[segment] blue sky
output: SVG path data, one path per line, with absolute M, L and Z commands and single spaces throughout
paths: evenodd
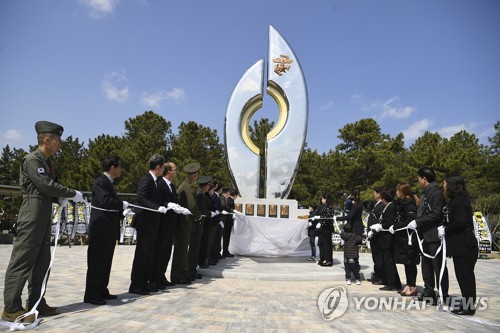
M 180 123 L 192 120 L 216 130 L 223 141 L 225 110 L 232 90 L 245 71 L 258 60 L 268 56 L 268 25 L 273 25 L 292 47 L 304 72 L 309 96 L 308 146 L 325 152 L 339 144 L 338 130 L 347 124 L 372 116 L 380 125 L 383 132 L 393 136 L 403 131 L 407 147 L 427 130 L 448 137 L 463 129 L 475 134 L 484 145 L 494 133 L 493 125 L 500 117 L 500 1 L 492 0 L 352 0 L 348 1 L 318 0 L 301 1 L 235 0 L 186 1 L 117 0 L 0 0 L 0 145 L 26 149 L 36 142 L 34 124 L 38 119 L 61 123 L 65 129 L 64 137 L 71 135 L 86 143 L 101 134 L 123 135 L 125 120 L 151 110 L 171 121 L 175 133 Z M 276 120 L 278 115 L 277 105 L 266 95 L 263 106 L 252 119 L 265 117 Z

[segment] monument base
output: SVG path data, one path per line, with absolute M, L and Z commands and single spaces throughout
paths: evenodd
M 247 216 L 253 216 L 273 218 L 280 218 L 284 219 L 293 218 L 306 217 L 309 213 L 308 209 L 298 208 L 298 200 L 288 199 L 276 199 L 258 198 L 248 199 L 238 198 L 235 202 L 235 209 Z

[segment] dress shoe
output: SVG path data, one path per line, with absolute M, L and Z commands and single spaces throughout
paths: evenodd
M 410 288 L 407 284 L 402 290 L 401 290 L 397 292 L 401 295 L 407 294 L 405 293 L 409 292 Z
M 164 284 L 166 287 L 175 286 L 175 283 L 168 281 L 167 280 Z
M 118 296 L 116 295 L 115 295 L 110 294 L 106 295 L 100 297 L 104 300 L 113 300 L 118 298 Z
M 201 279 L 202 278 L 202 274 L 201 273 L 197 273 L 196 275 L 196 279 Z
M 384 285 L 384 283 L 382 281 L 378 280 L 374 281 L 372 281 L 372 284 L 375 285 Z
M 187 279 L 185 280 L 179 280 L 173 281 L 173 283 L 178 284 L 184 284 L 188 285 L 191 284 L 191 281 L 188 281 Z
M 407 292 L 403 294 L 402 292 L 401 295 L 403 296 L 415 296 L 417 294 L 417 290 L 418 291 L 416 287 L 410 287 L 408 291 Z
M 467 310 L 462 309 L 458 309 L 456 310 L 452 310 L 451 312 L 456 315 L 470 315 L 470 316 L 474 315 L 476 311 L 475 309 Z
M 210 267 L 209 266 L 209 265 L 208 261 L 207 261 L 202 264 L 198 266 L 203 269 Z
M 324 267 L 329 267 L 333 266 L 333 263 L 331 262 L 325 262 L 320 265 Z
M 397 290 L 396 287 L 388 285 L 380 288 L 379 289 L 379 290 L 386 291 L 395 291 Z
M 85 303 L 96 305 L 105 305 L 107 304 L 105 300 L 101 299 L 89 299 L 85 298 L 84 300 L 84 304 Z
M 418 296 L 418 301 L 424 301 L 429 304 L 433 305 L 431 306 L 436 306 L 437 304 L 437 297 L 433 296 L 430 296 L 422 294 L 423 295 Z
M 148 295 L 150 294 L 149 290 L 133 288 L 130 288 L 129 291 L 129 293 L 140 295 Z
M 222 254 L 224 255 L 222 256 L 227 257 L 234 257 L 234 255 L 228 252 Z
M 167 287 L 160 283 L 152 282 L 154 283 L 150 283 L 148 286 L 149 291 L 154 292 L 158 292 L 156 291 L 167 289 L 165 288 Z

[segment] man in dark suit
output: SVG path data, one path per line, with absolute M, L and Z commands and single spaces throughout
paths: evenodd
M 432 256 L 436 254 L 437 250 L 441 244 L 438 234 L 438 227 L 443 224 L 443 209 L 445 202 L 444 193 L 437 187 L 435 171 L 429 167 L 423 167 L 418 170 L 418 180 L 419 186 L 423 189 L 417 211 L 417 218 L 408 224 L 408 229 L 416 229 L 419 234 L 424 240 L 422 246 L 424 252 Z M 429 258 L 422 255 L 421 267 L 422 275 L 424 282 L 424 289 L 419 298 L 420 301 L 432 302 L 435 306 L 437 303 L 437 297 L 434 289 L 436 286 L 441 287 L 443 297 L 446 299 L 440 301 L 446 302 L 448 298 L 449 279 L 448 274 L 447 267 L 444 268 L 441 286 L 439 286 L 439 279 L 442 263 L 442 255 L 438 254 L 434 259 Z
M 178 225 L 179 219 L 179 215 L 172 210 L 168 210 L 166 214 L 161 214 L 161 219 L 157 245 L 155 261 L 153 269 L 152 286 L 158 289 L 164 289 L 168 286 L 176 285 L 173 283 L 168 281 L 165 275 L 171 255 L 175 231 Z M 162 205 L 167 207 L 169 203 L 178 204 L 178 198 L 175 186 L 173 182 L 177 176 L 177 166 L 172 162 L 166 162 L 162 181 L 158 182 L 160 190 L 162 191 Z
M 116 299 L 118 297 L 109 293 L 108 287 L 112 263 L 116 242 L 119 238 L 120 226 L 120 220 L 122 211 L 128 207 L 128 202 L 119 200 L 113 184 L 115 179 L 120 177 L 122 171 L 120 158 L 116 156 L 105 158 L 102 162 L 104 172 L 95 180 L 92 190 L 92 207 L 90 218 L 88 256 L 87 261 L 88 267 L 86 279 L 86 288 L 84 298 L 84 302 L 96 305 L 102 305 L 106 304 L 106 300 Z
M 372 255 L 372 259 L 374 264 L 374 273 L 371 279 L 372 284 L 379 285 L 386 285 L 387 283 L 384 272 L 382 268 L 382 260 L 381 253 L 379 245 L 381 233 L 374 232 L 369 228 L 375 224 L 380 223 L 380 217 L 385 207 L 385 203 L 381 200 L 381 194 L 385 188 L 381 187 L 375 187 L 373 192 L 375 204 L 368 218 L 368 233 L 371 237 L 370 238 L 370 246 Z
M 230 241 L 231 232 L 234 223 L 232 214 L 227 214 L 224 222 L 223 239 L 223 250 L 222 257 L 234 257 L 234 255 L 230 253 L 228 249 Z M 235 208 L 235 201 L 237 197 L 238 193 L 235 189 L 231 189 L 228 196 L 226 197 L 227 193 L 222 195 L 226 198 L 226 203 L 228 208 L 229 208 L 228 212 L 233 212 Z
M 137 189 L 137 200 L 139 205 L 156 211 L 142 209 L 136 214 L 135 227 L 137 231 L 137 242 L 131 274 L 131 283 L 129 289 L 130 293 L 142 295 L 146 295 L 150 292 L 155 292 L 159 290 L 149 285 L 151 277 L 154 260 L 156 246 L 158 238 L 161 215 L 167 212 L 167 208 L 162 205 L 162 196 L 157 181 L 162 176 L 165 166 L 165 160 L 163 156 L 159 155 L 153 155 L 149 161 L 149 172 L 140 179 Z

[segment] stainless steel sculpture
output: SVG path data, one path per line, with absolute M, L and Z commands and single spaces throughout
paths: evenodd
M 307 129 L 308 108 L 307 91 L 304 77 L 297 58 L 289 45 L 274 27 L 269 26 L 269 46 L 267 80 L 267 93 L 278 103 L 279 117 L 276 125 L 268 134 L 266 139 L 265 198 L 287 199 L 297 172 L 300 158 L 304 147 Z M 225 131 L 225 141 L 228 164 L 232 179 L 243 199 L 258 198 L 259 193 L 260 167 L 260 150 L 252 141 L 249 132 L 249 123 L 252 116 L 261 107 L 264 90 L 264 59 L 261 59 L 248 69 L 239 81 L 232 93 L 226 110 Z

